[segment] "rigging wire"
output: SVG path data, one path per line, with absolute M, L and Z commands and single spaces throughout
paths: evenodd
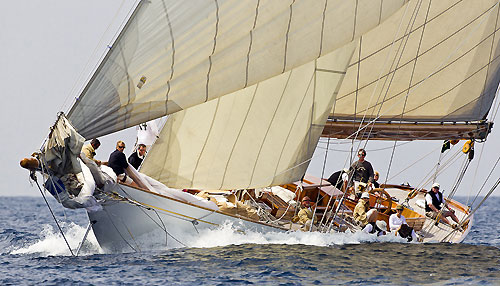
M 411 26 L 407 26 L 407 30 L 405 32 L 409 31 L 407 35 L 400 55 L 396 64 L 394 74 L 393 72 L 389 83 L 385 92 L 383 101 L 385 101 L 394 78 L 396 74 L 396 70 L 400 63 L 403 55 L 403 51 L 405 50 L 407 44 L 410 37 L 411 31 L 414 26 L 416 19 L 422 3 L 422 1 L 417 2 L 418 7 L 414 11 L 412 15 L 413 21 L 410 17 Z M 413 66 L 412 74 L 409 83 L 408 82 L 409 88 L 406 93 L 402 111 L 400 117 L 400 123 L 402 123 L 403 117 L 406 107 L 407 101 L 409 96 L 411 84 L 417 60 L 415 59 Z M 386 183 L 389 176 L 395 152 L 397 142 L 397 138 L 395 139 L 391 154 L 385 180 L 384 183 Z M 425 24 L 423 25 L 421 36 L 418 48 L 416 52 L 416 59 L 419 53 L 422 40 L 425 29 Z M 400 134 L 401 126 L 402 125 L 398 125 L 398 135 Z M 428 9 L 424 23 L 426 23 L 429 11 Z M 379 110 L 380 111 L 382 107 L 381 103 Z M 430 2 L 429 7 L 430 9 Z
M 156 210 L 154 208 L 146 207 L 142 205 L 138 204 L 132 204 L 137 207 L 152 221 L 161 229 L 164 231 L 166 236 L 165 239 L 166 246 L 168 246 L 167 244 L 168 240 L 168 236 L 169 236 L 183 246 L 186 247 L 188 246 L 186 245 L 180 241 L 167 231 L 166 227 L 163 221 Z M 161 227 L 145 210 L 153 211 L 157 216 L 162 225 Z M 122 185 L 118 185 L 118 186 L 122 192 L 133 200 L 136 201 L 136 200 L 132 198 L 132 196 L 125 191 L 121 186 Z
M 403 24 L 403 20 L 408 12 L 409 5 L 406 5 L 404 13 L 400 21 L 397 32 L 394 35 L 391 45 L 389 53 L 387 53 L 384 63 L 380 71 L 375 87 L 372 92 L 368 105 L 371 103 L 383 73 L 384 68 L 387 64 L 389 59 L 390 52 L 393 50 L 395 42 Z M 361 36 L 360 38 L 359 52 L 358 63 L 358 77 L 356 81 L 356 99 L 355 103 L 357 104 L 357 99 L 359 79 L 359 70 L 361 62 L 361 58 L 360 54 L 361 50 Z M 368 111 L 366 108 L 365 111 L 358 127 L 358 131 L 352 142 L 354 146 L 354 141 L 357 137 L 365 119 Z M 350 158 L 351 165 L 355 156 L 351 146 L 351 160 Z M 361 140 L 358 145 L 357 150 L 361 145 Z M 368 141 L 366 141 L 364 147 L 366 147 Z M 369 133 L 370 135 L 372 130 L 371 129 Z M 357 112 L 355 109 L 355 115 Z M 392 68 L 392 63 L 391 66 Z
M 471 197 L 472 192 L 474 188 L 475 183 L 479 169 L 480 164 L 485 146 L 483 144 L 481 147 L 481 150 L 478 161 L 477 162 L 474 174 L 470 189 L 467 196 L 467 200 L 466 205 L 469 205 L 469 201 Z
M 30 176 L 32 179 L 36 184 L 48 208 L 60 232 L 72 256 L 75 256 L 63 231 L 56 218 L 53 211 L 48 202 L 39 184 L 38 185 L 37 177 L 35 172 L 31 172 Z
M 103 209 L 108 217 L 109 219 L 109 220 L 115 229 L 116 231 L 122 239 L 133 251 L 138 252 L 140 252 L 132 246 L 125 238 L 119 230 L 115 224 L 108 211 L 104 208 Z
M 497 166 L 500 160 L 500 155 L 499 157 L 495 163 L 493 167 L 490 171 L 487 177 L 483 183 L 480 189 L 477 193 L 470 205 L 474 205 L 475 202 L 478 197 L 481 193 L 484 187 L 491 176 L 493 172 Z
M 468 33 L 467 37 L 463 38 L 453 51 L 449 53 L 447 57 L 434 69 L 434 71 L 429 74 L 424 78 L 415 86 L 411 92 L 408 92 L 407 96 L 414 92 L 425 82 L 432 76 L 442 69 L 446 62 L 450 60 L 452 56 L 456 54 L 469 39 L 484 22 L 489 17 L 485 17 Z M 353 136 L 353 135 L 357 136 L 358 133 L 366 128 L 371 124 L 379 119 L 383 114 L 371 120 L 365 125 L 360 124 L 360 128 L 355 132 L 346 138 L 347 139 Z M 398 100 L 392 104 L 386 112 L 391 111 L 403 98 Z M 492 12 L 494 7 L 498 5 L 500 1 L 489 9 L 489 14 L 493 13 Z

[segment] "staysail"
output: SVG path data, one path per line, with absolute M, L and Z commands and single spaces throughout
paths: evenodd
M 302 178 L 309 164 L 309 160 L 312 156 L 333 102 L 353 53 L 355 45 L 351 43 L 344 47 L 299 67 L 239 91 L 176 113 L 170 116 L 159 137 L 142 166 L 141 171 L 171 187 L 182 188 L 213 189 L 231 189 L 265 187 L 289 183 Z
M 456 126 L 458 122 L 466 123 L 485 119 L 493 102 L 500 79 L 499 67 L 500 61 L 499 29 L 500 25 L 498 19 L 500 8 L 497 0 L 472 1 L 436 1 L 425 0 L 410 2 L 380 25 L 359 38 L 358 45 L 330 116 L 335 122 L 330 122 L 331 126 L 325 129 L 325 133 L 333 133 L 348 129 L 342 121 L 357 122 L 356 129 L 364 119 L 364 124 L 374 119 L 386 126 L 374 129 L 382 133 L 385 127 L 386 137 L 395 136 L 404 129 L 414 129 L 415 139 L 434 132 L 434 140 L 441 135 L 449 137 L 454 135 L 467 137 L 469 133 L 466 128 Z M 412 123 L 408 126 L 398 127 L 399 121 Z M 427 126 L 413 123 L 425 123 L 439 123 Z M 351 130 L 344 135 L 352 134 Z
M 373 28 L 404 5 L 405 0 L 391 0 L 379 1 L 367 0 L 347 1 L 343 0 L 307 1 L 242 0 L 184 1 L 150 0 L 140 2 L 130 19 L 70 111 L 68 117 L 79 133 L 88 138 L 104 135 L 199 104 L 257 83 L 311 61 L 350 42 L 355 38 Z

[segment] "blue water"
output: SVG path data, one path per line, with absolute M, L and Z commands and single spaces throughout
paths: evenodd
M 194 247 L 189 247 L 119 254 L 103 254 L 91 232 L 82 250 L 81 257 L 72 257 L 64 241 L 60 235 L 42 198 L 17 197 L 13 198 L 2 197 L 0 203 L 0 285 L 116 285 L 157 285 L 322 285 L 405 285 L 426 284 L 449 285 L 500 285 L 500 221 L 491 214 L 498 214 L 500 198 L 491 198 L 476 213 L 474 226 L 463 244 L 409 244 L 374 238 L 365 234 L 333 235 L 303 233 L 285 234 L 266 234 L 251 233 L 243 235 L 226 228 L 202 235 Z M 84 211 L 64 210 L 51 199 L 49 201 L 62 225 L 71 248 L 76 249 L 85 232 L 87 218 Z

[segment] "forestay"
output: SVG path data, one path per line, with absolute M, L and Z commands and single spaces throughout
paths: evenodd
M 499 39 L 499 6 L 497 0 L 466 1 L 444 1 L 416 0 L 409 3 L 379 26 L 361 37 L 332 112 L 331 117 L 336 119 L 357 120 L 380 117 L 380 120 L 393 121 L 473 121 L 485 119 L 493 101 L 500 78 L 498 73 L 500 52 Z
M 254 188 L 284 184 L 301 179 L 306 171 L 334 99 L 339 88 L 352 55 L 355 45 L 351 43 L 344 47 L 285 73 L 239 91 L 182 111 L 170 116 L 159 137 L 142 166 L 141 171 L 169 186 L 177 188 L 222 189 Z
M 196 0 L 184 1 L 151 0 L 140 2 L 129 21 L 70 111 L 68 117 L 79 133 L 88 138 L 104 135 L 168 114 L 196 105 L 254 84 L 309 62 L 346 44 L 374 27 L 403 6 L 406 0 L 386 0 L 382 1 L 364 0 L 351 1 L 339 0 L 322 1 L 312 0 L 293 1 L 257 0 Z

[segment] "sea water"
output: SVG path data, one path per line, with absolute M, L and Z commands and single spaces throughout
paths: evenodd
M 202 232 L 199 237 L 188 242 L 188 246 L 119 254 L 103 253 L 91 231 L 78 257 L 72 256 L 43 199 L 28 197 L 2 197 L 0 203 L 0 285 L 160 285 L 387 285 L 409 285 L 422 284 L 445 285 L 500 285 L 500 221 L 498 217 L 500 198 L 496 197 L 490 198 L 476 213 L 474 226 L 463 244 L 436 243 L 426 244 L 406 243 L 392 236 L 376 237 L 362 233 L 345 234 L 295 233 L 238 233 L 229 224 L 215 230 Z M 84 210 L 64 210 L 52 199 L 48 199 L 71 247 L 75 251 L 84 236 L 88 221 Z M 463 202 L 467 198 L 457 198 Z

